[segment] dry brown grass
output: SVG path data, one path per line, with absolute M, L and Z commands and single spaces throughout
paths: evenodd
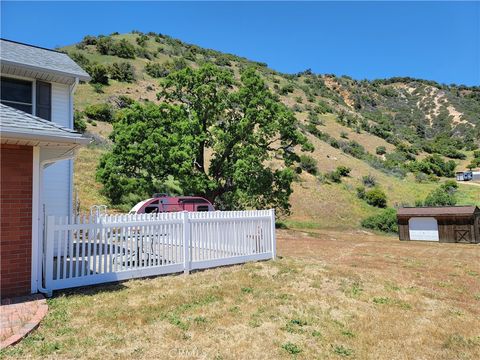
M 280 260 L 209 270 L 185 276 L 167 276 L 60 294 L 49 302 L 50 312 L 38 329 L 18 345 L 0 354 L 5 358 L 56 358 L 125 359 L 129 358 L 150 359 L 287 359 L 295 356 L 299 359 L 327 358 L 388 359 L 479 359 L 480 352 L 480 246 L 466 245 L 401 242 L 394 238 L 379 236 L 360 231 L 343 232 L 323 231 L 315 233 L 280 231 L 278 244 Z

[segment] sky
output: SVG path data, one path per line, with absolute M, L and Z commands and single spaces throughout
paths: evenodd
M 1 37 L 49 48 L 77 43 L 87 34 L 92 35 L 129 32 L 133 30 L 160 32 L 200 46 L 231 53 L 268 64 L 273 69 L 287 73 L 296 73 L 309 68 L 316 72 L 350 76 L 357 79 L 370 79 L 403 76 L 427 79 L 449 84 L 480 85 L 480 2 L 320 2 L 99 2 L 12 2 L 1 0 Z

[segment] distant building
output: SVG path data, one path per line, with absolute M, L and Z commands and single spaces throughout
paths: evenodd
M 468 181 L 473 179 L 473 173 L 470 171 L 466 171 L 462 172 L 456 172 L 456 180 L 459 181 Z
M 397 218 L 399 230 L 399 240 L 405 240 L 434 241 L 452 243 L 480 243 L 480 209 L 475 206 L 452 206 L 450 207 L 410 207 L 400 208 L 397 213 Z

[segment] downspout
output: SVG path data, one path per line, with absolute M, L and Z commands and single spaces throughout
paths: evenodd
M 49 165 L 56 162 L 63 160 L 68 160 L 74 158 L 74 150 L 79 147 L 79 144 L 58 157 L 45 160 L 40 162 L 39 171 L 39 203 L 40 207 L 39 212 L 41 211 L 41 221 L 39 224 L 39 228 L 38 230 L 42 229 L 41 233 L 42 235 L 39 240 L 40 242 L 39 247 L 41 255 L 40 262 L 39 260 L 38 265 L 37 276 L 39 277 L 39 281 L 37 281 L 37 289 L 39 292 L 44 294 L 49 298 L 53 292 L 43 287 L 43 275 L 44 261 L 46 240 L 45 237 L 45 218 L 43 202 L 43 197 L 44 169 Z
M 74 94 L 79 83 L 79 78 L 75 76 L 74 84 L 70 85 L 69 102 L 69 124 L 70 129 L 74 129 L 74 101 L 73 103 Z M 68 202 L 69 200 L 68 209 L 68 214 L 70 218 L 72 214 L 73 200 L 73 170 L 74 165 L 73 162 L 73 158 L 69 163 L 69 182 L 68 186 L 69 190 Z

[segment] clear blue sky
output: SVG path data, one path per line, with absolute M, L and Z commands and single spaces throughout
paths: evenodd
M 190 43 L 235 54 L 266 63 L 271 67 L 282 72 L 293 73 L 309 68 L 318 73 L 345 74 L 358 79 L 406 76 L 435 80 L 439 82 L 480 85 L 480 2 L 336 2 L 265 2 L 261 3 L 247 2 L 174 3 L 156 2 L 1 2 L 1 37 L 46 47 L 65 45 L 80 41 L 85 34 L 108 34 L 114 32 L 128 32 L 134 29 L 164 33 Z

